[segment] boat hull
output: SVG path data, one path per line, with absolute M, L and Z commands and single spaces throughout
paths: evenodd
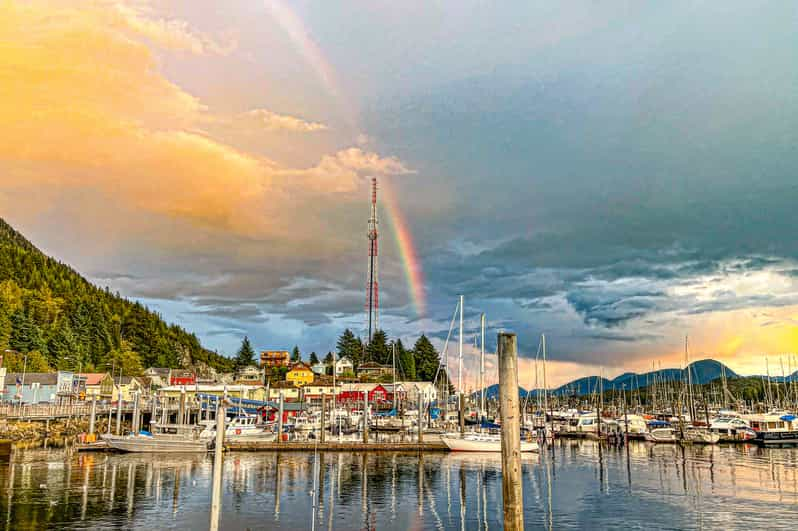
M 483 439 L 474 440 L 466 438 L 464 439 L 453 437 L 441 437 L 442 442 L 452 451 L 465 452 L 501 452 L 501 444 L 500 440 L 481 440 Z M 537 443 L 532 441 L 521 441 L 521 452 L 535 452 L 539 451 L 539 447 Z
M 760 445 L 766 446 L 769 445 L 794 445 L 798 444 L 798 431 L 786 431 L 782 432 L 757 432 L 756 438 L 750 441 Z
M 158 437 L 128 436 L 107 436 L 103 438 L 107 444 L 109 448 L 122 452 L 135 453 L 195 453 L 207 451 L 207 443 L 202 440 L 187 440 L 174 438 Z

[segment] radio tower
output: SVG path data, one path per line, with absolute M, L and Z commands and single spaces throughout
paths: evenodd
M 377 179 L 373 176 L 371 190 L 371 210 L 368 225 L 368 236 L 369 245 L 366 295 L 367 327 L 367 343 L 370 343 L 374 332 L 379 328 L 379 300 L 378 257 L 378 231 L 377 208 Z

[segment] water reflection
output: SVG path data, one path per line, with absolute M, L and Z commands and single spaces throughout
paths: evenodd
M 607 528 L 619 526 L 662 528 L 737 528 L 761 525 L 766 517 L 768 528 L 791 528 L 798 505 L 798 451 L 793 449 L 763 449 L 752 446 L 695 446 L 632 444 L 623 449 L 601 448 L 590 441 L 563 441 L 524 458 L 523 472 L 526 525 L 530 528 Z M 498 455 L 326 453 L 232 454 L 225 457 L 222 527 L 228 529 L 263 528 L 310 529 L 314 521 L 318 529 L 494 529 L 501 526 L 501 463 Z M 77 528 L 95 527 L 200 529 L 208 527 L 212 459 L 201 456 L 167 456 L 72 454 L 63 449 L 50 448 L 16 451 L 9 463 L 0 463 L 0 483 L 6 490 L 0 501 L 6 529 Z

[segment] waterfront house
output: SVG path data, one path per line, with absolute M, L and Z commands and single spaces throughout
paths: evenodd
M 273 382 L 269 387 L 269 391 L 268 400 L 274 401 L 278 401 L 282 391 L 285 401 L 295 402 L 299 401 L 301 397 L 300 392 L 300 388 L 296 387 L 293 383 L 284 381 Z
M 122 400 L 126 402 L 132 402 L 134 399 L 134 393 L 138 392 L 140 396 L 147 395 L 149 392 L 149 386 L 142 378 L 127 376 L 114 378 L 114 384 L 113 393 L 111 399 L 113 403 L 119 400 L 120 394 Z
M 383 385 L 374 383 L 345 383 L 340 385 L 340 391 L 337 396 L 337 402 L 362 402 L 364 397 L 368 397 L 369 402 L 373 403 L 376 401 L 385 401 L 389 400 L 389 394 Z M 390 400 L 393 400 L 391 395 Z
M 392 374 L 392 367 L 390 366 L 382 365 L 375 362 L 368 362 L 358 366 L 356 373 L 359 378 L 364 378 L 371 379 L 378 378 L 382 376 Z
M 173 369 L 170 371 L 169 382 L 169 386 L 174 386 L 187 385 L 185 386 L 194 385 L 197 383 L 196 376 L 194 373 L 188 370 L 178 369 Z
M 240 369 L 236 372 L 234 384 L 259 385 L 263 383 L 264 377 L 263 370 L 255 366 L 248 366 Z
M 307 410 L 308 404 L 296 402 L 290 403 L 285 402 L 283 406 L 283 425 L 285 425 L 289 419 L 297 416 L 302 412 Z M 279 404 L 273 402 L 260 408 L 259 409 L 264 420 L 268 422 L 273 422 L 277 420 L 279 409 Z
M 315 375 L 319 376 L 323 376 L 326 375 L 327 368 L 327 364 L 326 364 L 322 362 L 319 362 L 311 366 L 311 370 L 313 371 Z
M 322 394 L 326 395 L 328 398 L 338 394 L 342 386 L 338 382 L 334 388 L 332 377 L 318 376 L 313 382 L 304 386 L 302 390 L 303 394 L 304 400 L 310 402 L 320 402 L 321 400 Z
M 292 383 L 295 387 L 300 387 L 313 382 L 315 375 L 309 365 L 303 362 L 297 362 L 291 366 L 290 370 L 286 373 L 285 381 Z
M 396 382 L 397 385 L 401 385 L 405 393 L 405 399 L 414 405 L 418 402 L 419 393 L 426 404 L 436 400 L 439 392 L 433 382 L 415 381 L 403 381 L 401 382 Z
M 161 368 L 149 367 L 144 372 L 144 376 L 149 379 L 153 388 L 160 388 L 170 385 L 171 368 Z
M 262 351 L 260 355 L 260 366 L 269 368 L 280 367 L 288 367 L 290 363 L 290 355 L 288 351 L 280 350 L 274 351 Z
M 335 361 L 335 372 L 336 376 L 341 376 L 344 374 L 354 374 L 354 367 L 352 361 L 347 357 L 343 357 Z
M 81 373 L 80 376 L 85 393 L 85 400 L 91 400 L 93 396 L 97 396 L 97 400 L 105 400 L 110 399 L 113 393 L 113 379 L 109 373 Z
M 70 401 L 73 396 L 73 387 L 74 373 L 70 371 L 60 371 L 51 373 L 7 373 L 4 380 L 3 400 L 9 402 L 19 401 L 23 403 L 48 403 L 57 404 Z
M 233 385 L 215 384 L 198 384 L 188 386 L 168 386 L 158 390 L 159 396 L 174 403 L 178 403 L 181 395 L 184 393 L 189 401 L 197 401 L 196 397 L 197 393 L 204 395 L 224 396 L 225 392 L 229 397 L 241 398 L 249 400 L 261 401 L 266 401 L 266 389 L 261 385 L 253 385 L 237 384 Z

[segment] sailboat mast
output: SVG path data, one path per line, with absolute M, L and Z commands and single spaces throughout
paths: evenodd
M 485 370 L 485 315 L 483 312 L 480 319 L 481 325 L 481 344 L 480 367 L 480 387 L 481 391 L 480 402 L 480 417 L 485 414 L 485 384 L 484 380 Z
M 546 412 L 548 409 L 547 383 L 546 372 L 546 343 L 545 334 L 541 334 L 542 347 L 543 357 L 543 388 L 544 410 L 544 434 L 545 432 L 545 426 Z
M 461 394 L 463 393 L 462 371 L 463 359 L 463 296 L 461 294 L 459 304 L 460 309 L 459 324 L 459 349 L 458 372 L 458 389 Z

